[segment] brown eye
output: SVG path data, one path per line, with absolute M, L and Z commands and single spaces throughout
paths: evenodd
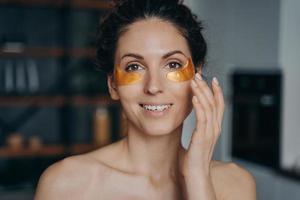
M 127 72 L 130 72 L 139 70 L 144 69 L 142 67 L 137 64 L 131 64 L 129 65 L 125 68 L 126 73 Z
M 182 67 L 182 64 L 178 62 L 170 62 L 168 65 L 169 68 L 173 70 L 174 70 L 178 69 Z

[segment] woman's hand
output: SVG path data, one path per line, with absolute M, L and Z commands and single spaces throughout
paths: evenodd
M 195 79 L 191 83 L 194 96 L 192 100 L 196 115 L 196 120 L 197 124 L 193 133 L 189 147 L 186 151 L 182 151 L 179 155 L 179 168 L 183 176 L 186 187 L 185 189 L 188 197 L 192 196 L 207 199 L 215 199 L 215 195 L 211 180 L 210 171 L 210 167 L 215 145 L 220 134 L 224 110 L 224 100 L 221 87 L 220 87 L 216 78 L 213 79 L 212 84 L 212 91 L 209 87 L 206 82 L 202 79 L 201 75 L 197 73 Z M 201 193 L 201 196 L 200 196 L 194 193 Z M 188 194 L 191 192 L 195 194 Z M 187 199 L 193 199 L 192 197 Z

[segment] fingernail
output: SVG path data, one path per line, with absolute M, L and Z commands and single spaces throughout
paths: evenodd
M 192 100 L 197 103 L 198 101 L 197 97 L 195 95 L 194 97 L 193 95 Z
M 216 85 L 219 85 L 219 83 L 216 77 L 214 77 L 213 80 Z
M 196 78 L 200 79 L 198 80 L 203 80 L 200 74 L 198 73 L 196 73 Z
M 192 85 L 195 87 L 197 87 L 197 85 L 195 81 L 196 80 L 192 80 Z

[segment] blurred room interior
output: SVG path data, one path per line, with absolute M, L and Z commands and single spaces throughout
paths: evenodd
M 108 94 L 105 74 L 95 68 L 95 33 L 99 18 L 109 7 L 109 0 L 0 0 L 0 200 L 25 200 L 33 199 L 34 191 L 39 177 L 44 169 L 52 163 L 67 156 L 84 153 L 122 138 L 126 126 L 118 103 L 111 100 Z M 217 76 L 224 91 L 226 106 L 222 133 L 215 151 L 215 158 L 224 161 L 234 161 L 248 169 L 256 177 L 258 200 L 280 200 L 288 197 L 289 200 L 298 200 L 300 195 L 300 134 L 298 126 L 300 122 L 300 85 L 298 60 L 300 56 L 300 0 L 255 0 L 251 1 L 235 0 L 218 1 L 214 0 L 185 0 L 184 2 L 203 20 L 208 47 L 207 67 L 203 74 L 209 78 Z M 195 121 L 193 112 L 185 122 L 184 133 L 182 140 L 185 147 L 188 143 Z

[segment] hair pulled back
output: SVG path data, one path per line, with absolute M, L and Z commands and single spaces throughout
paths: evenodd
M 197 66 L 204 63 L 207 49 L 206 43 L 201 32 L 203 28 L 201 22 L 197 20 L 197 16 L 193 15 L 188 7 L 183 4 L 181 0 L 121 0 L 117 1 L 114 1 L 114 6 L 109 11 L 100 21 L 97 32 L 97 43 L 96 61 L 98 66 L 108 74 L 113 73 L 114 59 L 117 43 L 119 38 L 129 25 L 140 20 L 144 20 L 152 18 L 157 18 L 170 23 L 173 24 L 187 41 L 192 57 L 193 63 Z

